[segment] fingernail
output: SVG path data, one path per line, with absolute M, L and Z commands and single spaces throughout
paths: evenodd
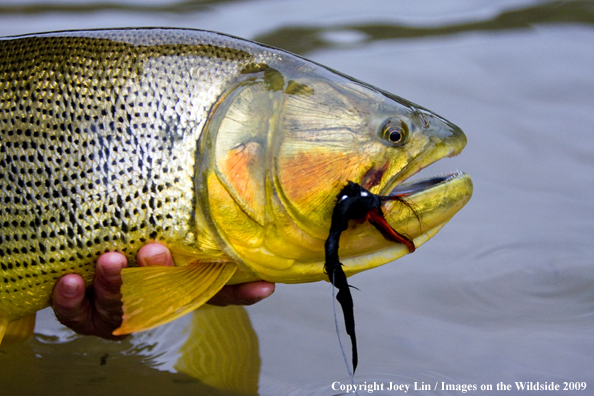
M 120 265 L 116 264 L 112 264 L 110 265 L 105 265 L 102 267 L 102 271 L 105 278 L 112 281 L 116 281 L 120 279 L 121 267 Z
M 63 295 L 67 297 L 70 297 L 75 296 L 79 289 L 79 284 L 75 282 L 71 282 L 67 280 L 65 280 L 62 284 L 61 290 Z
M 267 287 L 263 287 L 262 290 L 263 291 L 262 296 L 260 299 L 261 300 L 268 297 L 273 294 L 275 290 L 275 285 L 273 284 L 269 284 L 271 285 L 267 285 Z
M 165 265 L 167 260 L 167 256 L 165 252 L 162 252 L 145 258 L 145 263 L 146 261 L 147 266 L 161 266 Z

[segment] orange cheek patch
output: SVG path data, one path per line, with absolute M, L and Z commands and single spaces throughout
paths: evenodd
M 365 156 L 348 153 L 317 150 L 300 151 L 292 156 L 282 152 L 278 164 L 278 173 L 279 181 L 285 196 L 296 210 L 305 216 L 309 216 L 311 212 L 318 212 L 331 211 L 336 195 L 335 189 L 344 184 L 348 180 L 358 180 L 361 172 L 361 163 L 364 163 Z
M 242 145 L 230 151 L 223 159 L 219 161 L 219 167 L 222 173 L 226 175 L 226 179 L 228 179 L 229 183 L 236 192 L 242 196 L 247 193 L 252 189 L 252 185 L 257 182 L 254 177 L 252 168 L 257 161 L 260 154 L 260 144 L 253 142 Z
M 260 144 L 256 142 L 248 142 L 237 147 L 231 150 L 223 157 L 217 160 L 218 174 L 221 179 L 235 199 L 246 212 L 260 223 L 264 222 L 265 198 L 266 194 L 265 189 L 265 168 L 263 165 L 265 162 L 264 154 Z
M 231 197 L 227 190 L 220 182 L 216 175 L 210 174 L 207 179 L 208 185 L 210 209 L 212 217 L 221 230 L 232 243 L 251 247 L 260 246 L 264 235 L 263 228 L 256 222 L 251 217 L 247 216 L 245 211 L 237 205 L 237 201 Z

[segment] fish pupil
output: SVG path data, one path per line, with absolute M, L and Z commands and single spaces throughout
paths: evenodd
M 403 136 L 402 132 L 398 129 L 394 128 L 391 128 L 389 132 L 388 138 L 391 142 L 396 143 L 400 142 L 401 141 Z

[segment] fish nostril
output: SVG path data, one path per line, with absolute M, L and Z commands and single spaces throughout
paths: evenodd
M 428 128 L 430 124 L 429 123 L 429 122 L 423 113 L 419 112 L 417 114 L 417 119 L 422 128 Z

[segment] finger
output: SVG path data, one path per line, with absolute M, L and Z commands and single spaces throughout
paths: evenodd
M 169 249 L 165 246 L 158 243 L 149 243 L 141 248 L 137 254 L 137 258 L 139 266 L 175 266 Z
M 122 282 L 120 273 L 122 269 L 127 267 L 127 259 L 123 254 L 116 252 L 108 252 L 100 256 L 96 265 L 96 274 L 93 286 L 94 292 L 94 305 L 97 312 L 95 323 L 99 329 L 110 333 L 121 324 L 122 308 L 120 289 Z
M 220 306 L 233 305 L 252 305 L 273 294 L 275 287 L 274 283 L 263 281 L 258 281 L 241 284 L 226 286 L 216 295 L 208 301 L 208 304 Z
M 52 303 L 55 314 L 57 318 L 61 323 L 77 332 L 85 333 L 89 332 L 87 328 L 89 321 L 91 309 L 89 302 L 85 297 L 85 287 L 83 279 L 78 275 L 70 274 L 64 276 L 58 280 L 52 294 Z

